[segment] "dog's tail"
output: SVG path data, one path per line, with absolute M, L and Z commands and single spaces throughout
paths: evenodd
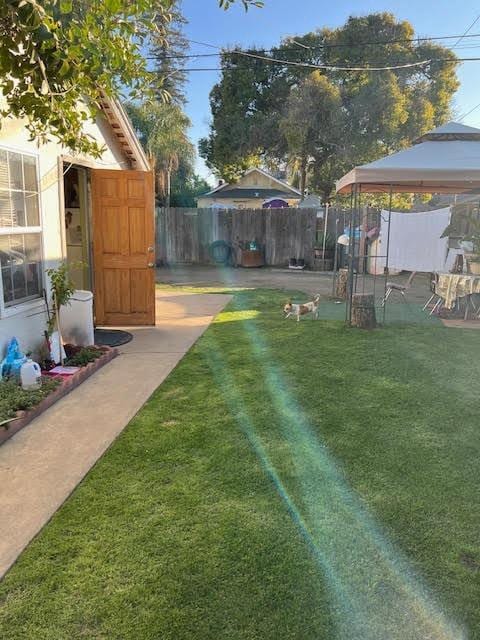
M 320 301 L 320 294 L 316 294 L 313 299 L 314 302 L 317 303 Z

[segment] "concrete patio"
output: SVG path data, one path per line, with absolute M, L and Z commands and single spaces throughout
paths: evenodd
M 0 576 L 4 575 L 22 551 L 47 522 L 156 389 L 206 329 L 213 319 L 230 300 L 231 296 L 156 291 L 156 327 L 127 328 L 135 336 L 131 342 L 119 348 L 120 355 L 71 393 L 41 415 L 0 447 Z
M 217 286 L 246 287 L 261 287 L 278 289 L 299 290 L 309 294 L 319 293 L 324 297 L 332 296 L 333 273 L 316 271 L 297 271 L 286 268 L 241 268 L 189 265 L 183 264 L 157 268 L 157 283 L 174 284 L 195 287 L 213 287 Z M 417 274 L 413 280 L 411 287 L 408 293 L 408 300 L 414 304 L 424 303 L 430 295 L 430 278 L 428 274 Z M 365 275 L 365 292 L 375 292 L 376 298 L 380 300 L 384 293 L 385 277 Z M 403 273 L 397 276 L 389 276 L 389 280 L 404 284 L 408 279 L 409 273 Z M 359 275 L 358 291 L 363 291 L 363 276 Z M 400 296 L 391 296 L 391 303 L 402 302 Z

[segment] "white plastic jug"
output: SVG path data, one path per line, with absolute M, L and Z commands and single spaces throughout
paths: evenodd
M 34 390 L 40 388 L 41 384 L 41 371 L 40 367 L 37 363 L 30 359 L 28 359 L 21 367 L 20 371 L 20 375 L 21 385 L 24 390 Z

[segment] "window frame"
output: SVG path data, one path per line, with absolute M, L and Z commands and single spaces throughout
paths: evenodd
M 35 168 L 38 190 L 37 194 L 39 218 L 39 225 L 35 226 L 15 227 L 0 227 L 0 236 L 21 235 L 38 235 L 40 240 L 39 247 L 40 254 L 39 295 L 34 297 L 27 297 L 21 301 L 6 305 L 4 299 L 3 278 L 0 277 L 0 319 L 6 318 L 43 308 L 45 304 L 42 293 L 45 288 L 45 276 L 44 267 L 45 263 L 44 248 L 43 217 L 43 211 L 41 194 L 40 155 L 38 152 L 0 143 L 0 150 L 27 156 L 35 160 Z

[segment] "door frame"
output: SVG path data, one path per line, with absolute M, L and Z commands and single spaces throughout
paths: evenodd
M 83 177 L 80 181 L 79 185 L 82 191 L 82 196 L 85 213 L 84 217 L 85 229 L 85 235 L 84 242 L 86 251 L 84 259 L 87 263 L 88 269 L 88 276 L 86 284 L 86 288 L 94 293 L 95 284 L 94 279 L 93 249 L 92 244 L 92 216 L 91 185 L 90 166 L 85 162 L 80 161 L 76 162 L 66 160 L 64 156 L 59 159 L 59 172 L 60 176 L 59 185 L 60 211 L 60 223 L 62 250 L 62 260 L 66 262 L 68 258 L 67 237 L 65 226 L 65 216 L 67 208 L 65 200 L 64 177 L 67 172 L 64 168 L 66 163 L 69 170 L 74 167 Z

